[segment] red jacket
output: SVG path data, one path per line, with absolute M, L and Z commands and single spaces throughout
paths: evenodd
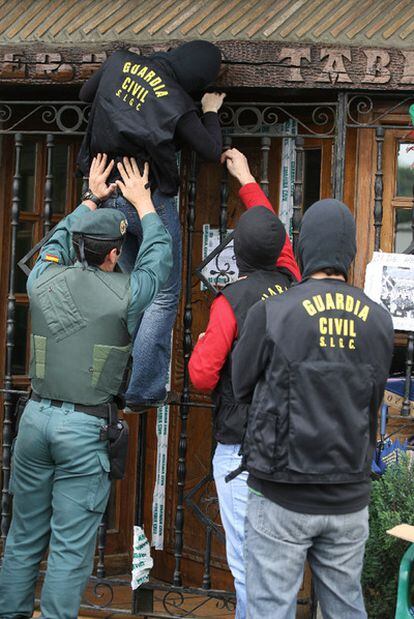
M 189 362 L 189 372 L 191 381 L 195 388 L 202 391 L 210 391 L 215 388 L 219 380 L 221 371 L 233 346 L 233 342 L 237 337 L 237 323 L 231 306 L 223 295 L 219 295 L 211 304 L 209 320 L 206 331 L 203 337 L 199 339 L 195 346 Z M 259 205 L 264 206 L 274 212 L 273 207 L 257 183 L 249 183 L 240 189 L 239 196 L 247 209 Z M 286 241 L 275 265 L 288 269 L 299 282 L 301 278 L 299 269 L 293 254 L 292 246 L 288 235 L 286 235 Z

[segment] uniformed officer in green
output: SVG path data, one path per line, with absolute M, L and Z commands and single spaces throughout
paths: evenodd
M 124 195 L 135 207 L 142 221 L 143 241 L 131 276 L 114 271 L 126 231 L 125 215 L 113 209 L 96 210 L 96 203 L 107 198 L 115 187 L 105 184 L 114 163 L 106 164 L 106 157 L 98 155 L 91 167 L 89 192 L 81 205 L 58 225 L 54 234 L 44 247 L 30 275 L 27 286 L 30 300 L 32 332 L 30 373 L 33 392 L 22 416 L 13 452 L 10 491 L 14 495 L 12 523 L 7 539 L 2 570 L 0 574 L 0 618 L 5 619 L 31 618 L 34 607 L 34 591 L 40 562 L 49 549 L 47 570 L 41 596 L 41 618 L 46 619 L 76 619 L 81 597 L 92 569 L 97 530 L 110 493 L 108 441 L 101 440 L 101 427 L 107 424 L 108 406 L 118 392 L 128 360 L 132 335 L 140 315 L 149 305 L 168 276 L 172 265 L 171 239 L 154 209 L 148 187 L 148 165 L 141 176 L 135 161 L 126 159 L 117 165 L 123 181 L 116 181 Z

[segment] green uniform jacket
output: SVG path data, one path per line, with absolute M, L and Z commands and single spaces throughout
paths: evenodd
M 121 273 L 105 272 L 96 267 L 83 268 L 79 262 L 74 262 L 75 256 L 71 240 L 70 230 L 74 222 L 90 209 L 81 204 L 75 211 L 59 223 L 52 237 L 43 247 L 40 255 L 28 279 L 27 288 L 30 300 L 32 326 L 30 375 L 33 390 L 43 398 L 54 399 L 86 405 L 96 405 L 109 401 L 118 393 L 129 357 L 131 340 L 141 313 L 150 305 L 160 288 L 168 278 L 172 264 L 171 238 L 155 212 L 148 214 L 142 218 L 143 239 L 133 271 L 130 276 Z

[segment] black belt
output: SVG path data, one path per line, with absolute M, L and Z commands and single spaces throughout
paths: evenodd
M 78 412 L 82 412 L 93 416 L 108 419 L 109 417 L 109 407 L 114 406 L 114 402 L 111 402 L 103 404 L 92 406 L 74 404 L 74 410 Z M 52 406 L 58 407 L 62 407 L 65 402 L 58 400 L 47 398 L 43 398 L 34 392 L 31 392 L 30 399 L 39 402 L 44 399 L 50 400 Z

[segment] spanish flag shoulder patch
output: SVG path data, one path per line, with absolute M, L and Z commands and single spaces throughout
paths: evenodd
M 50 262 L 59 263 L 59 257 L 51 254 L 45 254 L 44 258 L 45 260 Z

